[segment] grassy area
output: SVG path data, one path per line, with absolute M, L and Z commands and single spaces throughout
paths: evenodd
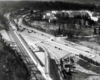
M 84 61 L 80 59 L 77 61 L 77 65 L 78 64 L 88 70 L 90 70 L 96 73 L 100 74 L 100 67 L 95 67 L 97 66 L 92 65 L 88 62 Z
M 50 75 L 53 80 L 60 80 L 60 77 L 58 73 L 58 68 L 54 59 L 50 59 Z
M 90 80 L 87 78 L 90 78 L 88 77 L 92 75 L 88 74 L 78 71 L 75 71 L 78 73 L 73 73 L 72 77 L 73 75 L 72 80 Z
M 96 42 L 100 45 L 100 35 L 96 37 L 95 38 Z

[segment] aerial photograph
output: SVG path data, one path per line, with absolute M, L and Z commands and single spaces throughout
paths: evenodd
M 0 0 L 0 80 L 100 80 L 100 0 Z

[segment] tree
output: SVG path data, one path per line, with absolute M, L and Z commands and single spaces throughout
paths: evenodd
M 33 12 L 32 7 L 30 10 L 30 13 L 32 16 Z
M 61 29 L 59 25 L 58 31 L 58 35 L 62 34 L 61 33 Z
M 94 28 L 94 34 L 97 34 L 96 28 Z
M 68 37 L 69 39 L 73 39 L 74 37 L 74 33 L 70 30 L 68 33 Z

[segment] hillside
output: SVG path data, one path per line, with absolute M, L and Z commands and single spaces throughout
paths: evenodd
M 100 0 L 11 0 L 15 2 L 26 1 L 54 1 L 52 2 L 56 1 L 69 2 L 74 3 L 72 2 L 83 3 L 93 3 L 100 4 Z M 0 0 L 3 2 L 8 1 L 12 1 L 10 0 L 2 0 L 4 1 Z
M 25 0 L 15 0 L 17 1 L 14 0 L 12 1 L 0 1 L 0 14 L 3 13 L 4 14 L 6 12 L 10 11 L 11 12 L 13 10 L 17 10 L 21 8 L 30 8 L 30 7 L 34 9 L 39 9 L 48 10 L 55 9 L 60 10 L 65 9 L 69 10 L 67 9 L 75 9 L 73 10 L 78 9 L 86 9 L 93 10 L 98 9 L 99 11 L 100 7 L 100 4 L 99 6 L 100 2 L 99 0 L 27 0 L 29 1 Z M 93 4 L 94 3 L 96 4 Z

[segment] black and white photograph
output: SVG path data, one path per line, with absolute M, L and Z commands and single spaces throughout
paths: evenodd
M 0 0 L 0 80 L 100 80 L 100 0 Z

